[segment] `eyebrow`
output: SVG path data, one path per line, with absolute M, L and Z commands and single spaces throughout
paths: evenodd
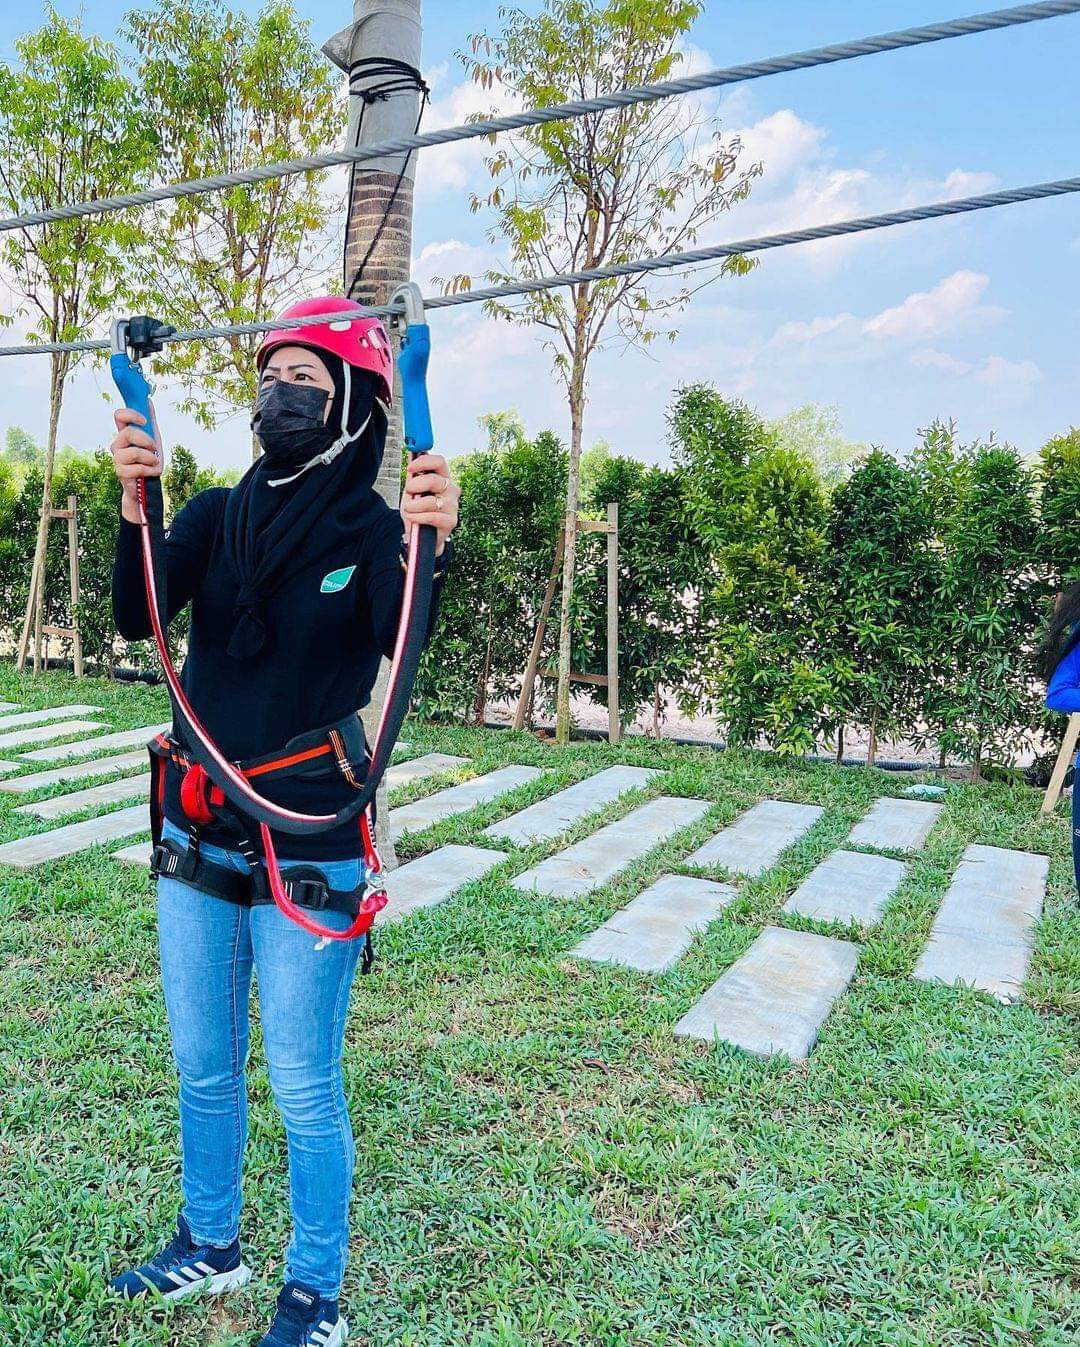
M 312 369 L 316 368 L 315 364 L 310 361 L 302 361 L 284 366 L 288 370 L 295 371 L 301 369 Z M 267 372 L 271 371 L 271 366 L 267 365 Z

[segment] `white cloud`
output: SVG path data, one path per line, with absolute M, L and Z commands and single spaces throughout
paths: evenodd
M 969 363 L 947 353 L 928 348 L 914 351 L 910 358 L 913 365 L 922 368 L 933 368 L 943 373 L 955 376 L 963 376 L 971 373 L 974 367 Z
M 779 347 L 804 344 L 815 341 L 840 330 L 855 322 L 854 314 L 842 313 L 834 316 L 821 316 L 808 321 L 790 321 L 783 324 L 777 329 L 767 343 L 768 347 Z
M 481 138 L 443 145 L 432 151 L 421 151 L 417 165 L 416 188 L 418 198 L 431 198 L 450 191 L 461 196 L 470 191 L 480 191 L 489 180 L 483 160 L 494 149 L 489 141 Z M 471 80 L 466 79 L 448 88 L 444 96 L 432 99 L 424 119 L 422 130 L 433 130 L 464 123 L 474 114 L 501 115 L 518 109 L 521 100 L 498 85 L 487 91 Z M 444 67 L 437 67 L 438 78 L 432 86 L 437 89 L 446 81 Z M 466 206 L 463 200 L 460 208 L 464 211 Z
M 978 382 L 990 388 L 998 395 L 1009 398 L 1024 398 L 1034 387 L 1045 378 L 1041 370 L 1030 358 L 1012 362 L 998 354 L 987 358 L 975 376 Z
M 899 305 L 884 310 L 863 323 L 863 331 L 877 338 L 886 337 L 907 340 L 916 340 L 934 336 L 974 321 L 991 321 L 1003 315 L 1004 311 L 978 303 L 990 282 L 987 275 L 968 270 L 959 270 L 941 281 L 930 290 L 912 293 Z

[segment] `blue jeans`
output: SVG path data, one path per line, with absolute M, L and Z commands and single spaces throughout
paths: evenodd
M 362 941 L 319 943 L 270 905 L 245 908 L 200 892 L 179 881 L 162 877 L 158 883 L 158 919 L 163 986 L 180 1084 L 179 1097 L 183 1168 L 183 1213 L 197 1242 L 225 1246 L 238 1236 L 243 1156 L 247 1135 L 245 1069 L 248 1051 L 250 986 L 253 970 L 258 984 L 262 1030 L 271 1086 L 287 1135 L 293 1226 L 285 1273 L 333 1299 L 339 1294 L 347 1253 L 349 1204 L 354 1161 L 354 1144 L 342 1085 L 341 1056 L 348 1001 Z M 364 861 L 358 859 L 323 863 L 317 867 L 334 889 L 352 889 L 361 882 Z M 249 867 L 239 852 L 203 845 L 205 859 L 246 873 Z M 344 930 L 350 923 L 345 913 L 321 913 L 317 920 Z M 166 821 L 162 834 L 179 844 L 186 844 L 186 834 Z

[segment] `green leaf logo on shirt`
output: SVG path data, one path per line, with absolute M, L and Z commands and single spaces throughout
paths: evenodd
M 355 565 L 329 572 L 323 579 L 320 586 L 320 592 L 326 594 L 338 593 L 347 587 L 356 569 Z

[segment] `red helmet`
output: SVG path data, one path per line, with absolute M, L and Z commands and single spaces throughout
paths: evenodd
M 383 323 L 357 303 L 340 296 L 324 296 L 301 301 L 286 308 L 279 316 L 280 320 L 300 319 L 312 315 L 343 315 L 328 321 L 319 321 L 297 328 L 271 330 L 265 334 L 257 354 L 257 367 L 260 373 L 269 354 L 282 346 L 295 344 L 335 354 L 350 366 L 371 371 L 379 382 L 378 396 L 389 406 L 392 402 L 393 360 L 391 344 Z

